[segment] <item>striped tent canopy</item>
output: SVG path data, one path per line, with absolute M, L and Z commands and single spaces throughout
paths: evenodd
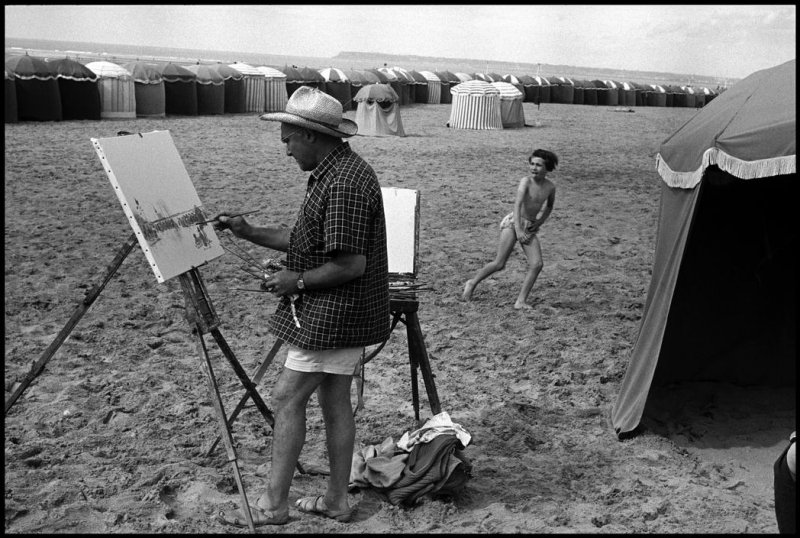
M 135 87 L 133 78 L 130 72 L 120 65 L 106 61 L 96 61 L 85 64 L 88 68 L 98 75 L 98 89 L 100 94 L 101 108 L 101 119 L 130 119 L 136 117 Z
M 426 79 L 428 87 L 428 104 L 437 104 L 441 103 L 442 88 L 443 86 L 442 81 L 434 72 L 428 71 L 421 71 L 418 73 Z M 449 83 L 448 85 L 447 84 L 449 90 Z
M 126 63 L 124 66 L 131 74 L 134 80 L 135 88 L 136 113 L 137 117 L 164 117 L 166 113 L 166 99 L 163 78 L 156 64 L 140 61 Z
M 500 98 L 503 100 L 518 100 L 523 98 L 523 92 L 519 91 L 513 84 L 503 81 L 489 83 L 494 87 L 497 88 L 500 93 Z
M 265 107 L 265 87 L 266 83 L 264 73 L 259 70 L 255 67 L 243 62 L 236 62 L 228 66 L 243 74 L 244 87 L 245 91 L 244 96 L 245 101 L 244 106 L 244 112 L 254 112 L 259 113 L 264 111 Z
M 264 112 L 280 112 L 284 111 L 288 100 L 287 83 L 286 85 L 287 75 L 281 71 L 275 68 L 267 66 L 259 66 L 255 68 L 263 73 L 265 81 L 265 99 Z
M 496 82 L 503 81 L 503 76 L 497 73 L 493 72 L 490 72 L 485 75 L 490 79 L 490 82 Z
M 518 90 L 524 94 L 524 84 L 517 76 L 509 74 L 503 75 L 502 81 L 509 83 L 515 86 Z
M 480 80 L 464 81 L 451 89 L 452 101 L 450 119 L 447 125 L 452 128 L 463 129 L 503 129 L 502 125 L 500 91 L 488 82 Z
M 184 67 L 196 75 L 197 111 L 199 115 L 205 115 L 224 114 L 225 102 L 225 82 L 222 76 L 214 66 L 208 65 L 193 64 Z
M 344 111 L 352 110 L 352 93 L 351 82 L 343 70 L 331 67 L 319 70 L 319 74 L 325 79 L 325 92 L 337 99 L 342 105 Z
M 459 80 L 463 82 L 473 80 L 473 76 L 469 74 L 461 72 L 455 72 L 457 73 L 453 73 L 458 77 Z
M 96 120 L 101 120 L 101 100 L 97 82 L 98 78 L 97 74 L 83 64 L 69 58 L 51 60 L 47 62 L 51 70 L 55 74 L 58 81 L 62 108 L 62 115 L 65 120 L 81 119 Z
M 471 74 L 473 80 L 480 80 L 491 83 L 493 81 L 492 79 L 488 74 L 475 72 Z

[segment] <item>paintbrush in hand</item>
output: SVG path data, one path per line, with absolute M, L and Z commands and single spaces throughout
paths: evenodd
M 225 216 L 229 218 L 233 218 L 247 215 L 255 213 L 261 210 L 259 209 L 241 213 L 228 215 L 224 214 L 218 215 L 216 217 L 195 223 L 199 225 L 206 224 L 213 222 L 218 222 L 220 216 Z

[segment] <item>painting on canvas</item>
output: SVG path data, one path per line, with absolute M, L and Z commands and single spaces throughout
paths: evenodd
M 163 282 L 223 255 L 223 249 L 211 223 L 203 223 L 206 219 L 199 197 L 179 155 L 169 131 L 154 131 L 110 138 L 91 139 L 116 194 L 158 281 Z
M 411 189 L 383 187 L 382 193 L 387 232 L 388 262 L 390 274 L 416 277 L 417 267 L 419 224 L 419 191 Z

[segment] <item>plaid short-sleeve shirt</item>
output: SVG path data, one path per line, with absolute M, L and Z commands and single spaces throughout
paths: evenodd
M 278 338 L 303 349 L 315 350 L 365 346 L 382 342 L 390 335 L 390 317 L 386 228 L 381 189 L 376 175 L 371 166 L 352 150 L 347 142 L 343 142 L 326 156 L 310 175 L 305 198 L 291 233 L 287 253 L 287 269 L 299 272 L 311 270 L 328 262 L 335 251 L 359 254 L 366 256 L 366 268 L 362 276 L 336 287 L 303 291 L 295 302 L 295 311 L 301 327 L 296 326 L 288 297 L 281 300 L 270 324 L 272 331 Z

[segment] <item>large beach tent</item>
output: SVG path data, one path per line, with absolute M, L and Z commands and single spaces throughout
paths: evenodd
M 655 404 L 660 388 L 687 381 L 698 387 L 725 384 L 760 386 L 794 386 L 796 382 L 796 306 L 797 201 L 800 196 L 796 174 L 796 72 L 795 60 L 756 72 L 743 79 L 698 112 L 660 145 L 656 160 L 657 171 L 663 180 L 652 274 L 638 335 L 610 417 L 618 437 L 636 430 L 650 397 Z
M 625 81 L 618 82 L 614 81 L 619 87 L 619 105 L 624 106 L 631 107 L 636 106 L 636 89 L 631 82 Z
M 14 123 L 18 121 L 18 115 L 16 93 L 15 77 L 6 66 L 4 73 L 5 114 L 4 123 Z
M 100 95 L 98 87 L 98 76 L 83 64 L 70 58 L 53 59 L 47 62 L 51 70 L 56 76 L 58 82 L 62 111 L 62 119 L 67 120 L 101 120 L 101 108 Z
M 551 97 L 551 86 L 547 78 L 542 76 L 537 75 L 531 77 L 534 83 L 539 86 L 539 94 L 538 98 L 537 103 L 548 103 L 552 102 Z
M 358 134 L 365 136 L 405 136 L 398 102 L 399 97 L 389 84 L 368 84 L 361 88 L 355 98 L 357 104 L 355 120 L 358 126 Z
M 37 121 L 62 121 L 62 108 L 59 87 L 56 77 L 44 59 L 25 54 L 9 57 L 4 64 L 15 77 L 15 88 L 17 103 L 17 116 L 20 121 L 32 120 Z
M 666 107 L 667 105 L 667 92 L 665 88 L 660 85 L 650 84 L 651 91 L 646 93 L 645 97 L 647 106 Z
M 206 64 L 192 64 L 184 67 L 196 75 L 196 87 L 197 115 L 211 115 L 224 114 L 225 110 L 225 82 L 222 76 L 214 66 Z
M 503 128 L 520 128 L 525 126 L 525 120 L 523 106 L 523 93 L 510 83 L 501 81 L 491 83 L 500 93 L 501 121 Z
M 228 66 L 235 69 L 244 75 L 243 81 L 245 90 L 244 95 L 245 102 L 244 107 L 244 113 L 254 112 L 259 113 L 264 111 L 265 105 L 265 77 L 263 73 L 254 67 L 246 63 L 240 62 L 236 62 Z
M 371 73 L 369 81 L 365 74 L 361 71 L 353 69 L 344 69 L 343 71 L 350 83 L 350 99 L 353 100 L 360 89 L 369 84 L 379 83 L 379 80 Z
M 452 99 L 451 112 L 448 126 L 457 129 L 503 129 L 500 100 L 500 91 L 489 83 L 481 80 L 464 81 L 451 89 Z
M 588 105 L 598 105 L 597 93 L 597 89 L 594 84 L 590 81 L 585 79 L 573 79 L 577 85 L 581 86 L 583 90 L 583 104 Z
M 615 81 L 611 80 L 603 80 L 603 81 L 608 89 L 607 96 L 607 100 L 606 104 L 609 106 L 617 106 L 623 104 L 620 99 L 621 84 Z
M 223 78 L 224 84 L 224 112 L 227 114 L 237 114 L 245 112 L 246 102 L 246 92 L 244 75 L 239 71 L 223 63 L 212 64 L 212 66 L 219 74 Z
M 408 73 L 414 80 L 414 102 L 419 103 L 430 103 L 429 92 L 429 83 L 427 78 L 419 72 L 414 70 L 409 70 Z
M 441 86 L 440 103 L 445 104 L 452 104 L 452 95 L 450 91 L 453 87 L 460 83 L 461 81 L 454 73 L 444 70 L 446 71 L 436 71 L 435 73 L 441 81 Z
M 443 86 L 442 81 L 434 72 L 428 71 L 420 71 L 419 74 L 425 78 L 427 82 L 427 103 L 432 104 L 437 104 L 441 103 L 442 89 Z M 447 85 L 449 91 L 449 82 Z
M 516 78 L 523 84 L 524 102 L 539 103 L 540 95 L 540 85 L 534 78 L 528 75 L 518 75 Z
M 101 108 L 101 119 L 132 119 L 136 117 L 135 83 L 130 72 L 120 65 L 106 61 L 94 61 L 85 65 L 98 76 L 98 86 Z
M 609 104 L 609 88 L 603 80 L 595 79 L 590 81 L 594 86 L 596 90 L 597 100 L 597 105 L 605 106 Z
M 160 71 L 154 63 L 149 63 L 141 61 L 134 61 L 123 65 L 131 74 L 134 80 L 136 109 L 136 113 L 137 117 L 165 117 L 166 103 L 164 84 Z
M 264 112 L 284 112 L 288 101 L 288 97 L 286 81 L 287 77 L 283 72 L 275 68 L 267 66 L 259 66 L 255 68 L 264 74 L 265 97 L 264 106 Z
M 325 81 L 325 92 L 334 97 L 341 103 L 344 111 L 352 110 L 351 84 L 349 79 L 342 69 L 334 68 L 330 67 L 321 69 L 320 68 L 319 73 Z
M 169 63 L 158 65 L 164 85 L 165 97 L 165 113 L 169 115 L 185 115 L 194 116 L 198 114 L 197 90 L 197 75 L 192 71 L 174 63 Z
M 416 103 L 416 90 L 417 82 L 408 70 L 396 66 L 389 69 L 397 78 L 400 83 L 401 93 L 398 94 L 400 98 L 400 104 L 403 105 Z
M 572 104 L 574 99 L 574 86 L 572 80 L 565 77 L 554 76 L 546 78 L 550 86 L 550 102 L 555 103 L 568 104 Z
M 394 83 L 390 82 L 390 84 L 399 96 L 399 104 L 403 106 L 414 103 L 414 79 L 405 71 L 398 67 L 392 68 L 380 68 L 378 69 L 391 79 Z
M 287 97 L 290 97 L 300 86 L 304 85 L 304 80 L 302 75 L 298 68 L 286 65 L 280 69 L 286 76 L 285 84 L 286 84 Z

